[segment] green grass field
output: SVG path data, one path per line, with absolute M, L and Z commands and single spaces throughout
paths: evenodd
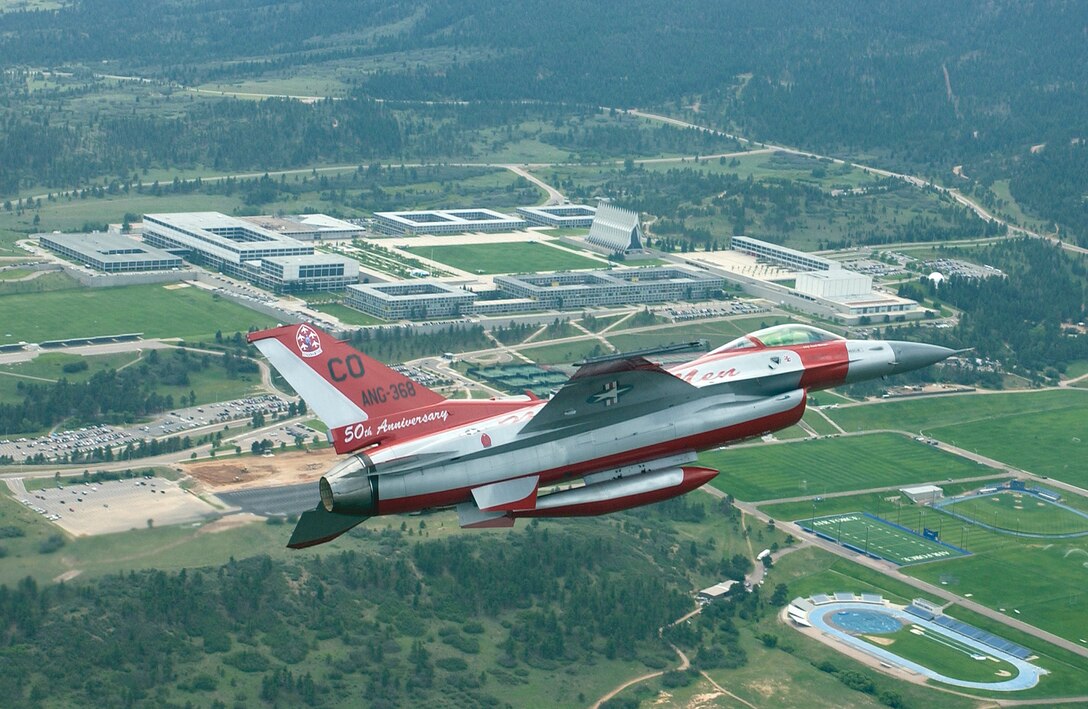
M 838 433 L 838 430 L 821 414 L 810 408 L 806 410 L 802 420 L 819 435 L 832 435 Z
M 760 509 L 777 519 L 801 519 L 807 517 L 846 513 L 857 510 L 868 512 L 905 526 L 913 526 L 909 511 L 922 509 L 911 503 L 907 497 L 897 491 L 882 491 L 878 492 L 826 497 L 822 497 L 817 501 L 813 499 L 804 499 L 799 501 L 759 505 Z M 986 485 L 986 480 L 966 483 L 941 483 L 940 486 L 945 492 L 946 497 L 962 493 Z M 1002 477 L 989 482 L 1003 482 L 1008 478 Z M 958 543 L 958 536 L 954 541 L 950 536 L 949 540 Z
M 76 289 L 80 287 L 79 282 L 62 272 L 57 271 L 46 273 L 30 280 L 0 280 L 0 296 Z
M 491 274 L 602 268 L 607 266 L 603 262 L 587 258 L 572 252 L 535 243 L 501 243 L 502 244 L 455 245 L 432 247 L 412 247 L 407 250 L 413 254 L 440 262 L 470 273 Z
M 196 288 L 167 289 L 157 284 L 111 288 L 71 290 L 29 294 L 0 296 L 0 343 L 37 342 L 74 337 L 140 332 L 146 337 L 177 337 L 189 339 L 210 339 L 217 329 L 225 333 L 244 332 L 252 326 L 269 327 L 276 323 L 270 318 Z
M 1075 696 L 1088 694 L 1088 665 L 1081 656 L 1048 643 L 1003 623 L 957 605 L 951 605 L 945 609 L 945 614 L 979 628 L 996 634 L 1010 641 L 1032 649 L 1038 657 L 1032 663 L 1048 670 L 1050 674 L 1046 675 L 1037 687 L 1017 693 L 1017 698 L 1033 698 L 1049 696 Z
M 943 509 L 994 527 L 1019 533 L 1040 534 L 1066 534 L 1088 532 L 1088 518 L 1047 502 L 1034 496 L 1007 491 L 999 493 L 977 496 L 943 507 Z
M 139 355 L 135 352 L 108 355 L 85 357 L 60 353 L 42 353 L 32 360 L 12 364 L 0 365 L 0 402 L 9 403 L 22 400 L 23 394 L 19 391 L 18 384 L 50 384 L 62 378 L 66 379 L 70 382 L 84 382 L 97 372 L 109 369 L 116 369 L 136 361 Z M 84 360 L 88 366 L 86 370 L 70 373 L 63 371 L 63 366 Z
M 324 304 L 312 304 L 308 306 L 313 309 L 336 317 L 344 324 L 362 326 L 380 324 L 386 321 L 366 314 L 362 312 L 338 303 L 328 303 Z
M 614 323 L 627 316 L 625 314 L 616 315 L 594 316 L 592 321 L 588 321 L 584 318 L 579 320 L 580 324 L 588 330 L 595 332 L 600 332 Z
M 813 529 L 817 532 L 833 539 L 840 544 L 848 545 L 891 561 L 901 566 L 963 556 L 960 552 L 920 536 L 908 533 L 857 512 L 797 520 L 796 523 L 806 529 Z
M 1078 389 L 1056 391 L 947 396 L 841 407 L 825 412 L 847 431 L 893 429 L 921 433 L 1037 474 L 1050 476 L 1081 486 L 1088 484 L 1088 469 L 1076 463 L 1088 454 L 1088 392 Z
M 519 348 L 518 351 L 535 362 L 542 364 L 571 364 L 589 357 L 597 356 L 609 353 L 598 340 L 590 338 L 585 340 L 533 347 Z
M 785 556 L 775 562 L 774 583 L 786 583 L 791 597 L 805 597 L 820 593 L 833 593 L 839 591 L 850 591 L 856 593 L 876 593 L 895 603 L 905 604 L 918 597 L 936 602 L 935 598 L 904 582 L 816 547 L 808 547 Z
M 927 434 L 965 449 L 974 451 L 1036 474 L 1050 476 L 1081 487 L 1088 485 L 1088 468 L 1083 463 L 1088 457 L 1088 392 L 1077 390 L 1068 392 L 1074 396 L 1054 399 L 1052 409 L 1027 413 L 1013 413 L 952 425 L 926 429 Z
M 719 469 L 721 473 L 711 484 L 747 502 L 789 497 L 821 495 L 828 493 L 985 475 L 992 470 L 893 433 L 868 435 L 806 440 L 794 443 L 749 446 L 703 453 L 699 459 L 701 464 Z
M 0 280 L 19 280 L 34 273 L 32 270 L 23 268 L 7 268 L 9 269 L 0 270 Z
M 1088 395 L 1078 391 L 1052 391 L 982 394 L 966 394 L 882 401 L 859 405 L 842 405 L 826 413 L 847 432 L 880 429 L 894 429 L 915 432 L 922 430 L 931 432 L 941 427 L 959 425 L 975 421 L 988 422 L 1001 417 L 1016 416 L 1027 418 L 1034 414 L 1063 409 L 1078 409 L 1088 406 Z
M 962 596 L 967 595 L 975 601 L 1075 642 L 1088 637 L 1088 593 L 1084 588 L 1088 555 L 1088 542 L 1082 540 L 1063 540 L 1053 543 L 1028 543 L 1009 536 L 975 528 L 968 543 L 973 554 L 968 557 L 907 568 L 905 572 L 920 579 L 941 585 Z
M 976 660 L 972 657 L 978 651 L 950 636 L 929 631 L 918 634 L 910 627 L 904 627 L 894 633 L 880 636 L 891 641 L 890 645 L 878 644 L 871 641 L 863 635 L 861 639 L 876 647 L 880 647 L 901 657 L 913 661 L 951 678 L 976 682 L 1002 682 L 1017 674 L 1016 668 L 1010 663 L 988 657 L 982 660 Z M 1002 677 L 999 672 L 1009 673 Z

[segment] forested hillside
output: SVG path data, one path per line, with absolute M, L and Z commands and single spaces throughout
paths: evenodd
M 616 661 L 663 668 L 676 657 L 658 636 L 658 628 L 695 608 L 688 574 L 703 572 L 744 575 L 752 562 L 726 559 L 714 545 L 679 543 L 671 518 L 703 517 L 703 506 L 680 501 L 624 518 L 623 523 L 575 522 L 561 526 L 532 524 L 512 533 L 429 539 L 428 517 L 411 520 L 411 531 L 353 531 L 351 552 L 297 555 L 284 562 L 260 556 L 212 568 L 113 575 L 94 581 L 40 587 L 29 578 L 12 588 L 0 585 L 0 661 L 6 666 L 0 684 L 6 707 L 40 706 L 43 701 L 73 706 L 181 706 L 186 700 L 206 707 L 259 701 L 274 706 L 497 706 L 522 704 L 520 687 L 529 684 L 539 700 L 582 707 L 594 698 L 586 674 Z M 743 608 L 746 617 L 760 617 L 767 603 L 757 593 L 719 613 L 722 628 L 690 629 L 675 641 L 701 655 L 703 667 L 741 666 L 747 661 L 729 617 Z M 560 686 L 547 678 L 562 670 L 572 680 Z M 733 514 L 733 532 L 740 537 L 739 516 Z
M 531 101 L 578 112 L 597 106 L 658 108 L 751 137 L 846 155 L 877 157 L 881 164 L 945 178 L 955 164 L 983 186 L 1010 177 L 1013 196 L 1036 214 L 1071 229 L 1076 239 L 1088 229 L 1088 170 L 1081 126 L 1088 109 L 1088 49 L 1083 41 L 1088 15 L 1083 4 L 1064 0 L 876 3 L 818 0 L 779 3 L 703 0 L 682 4 L 637 0 L 622 6 L 561 0 L 496 3 L 473 0 L 422 0 L 283 4 L 269 0 L 175 0 L 134 5 L 117 0 L 79 0 L 55 10 L 0 12 L 0 55 L 6 60 L 0 109 L 0 191 L 10 194 L 30 181 L 55 187 L 142 167 L 212 166 L 218 169 L 258 169 L 409 156 L 437 160 L 472 152 L 457 136 L 459 119 L 403 113 L 371 103 L 371 99 L 411 101 L 469 101 L 467 114 L 486 116 L 494 103 Z M 273 102 L 255 106 L 191 95 L 178 103 L 177 88 L 302 75 L 333 76 L 347 100 L 334 105 Z M 562 128 L 540 138 L 547 144 L 585 144 L 590 154 L 610 155 L 632 146 L 631 136 L 573 131 Z M 95 75 L 142 77 L 152 83 L 103 97 Z M 69 78 L 62 87 L 23 73 L 41 69 Z

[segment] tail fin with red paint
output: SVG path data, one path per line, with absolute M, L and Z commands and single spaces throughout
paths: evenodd
M 379 417 L 444 402 L 444 397 L 309 324 L 294 324 L 251 333 L 247 337 L 301 396 L 331 430 Z

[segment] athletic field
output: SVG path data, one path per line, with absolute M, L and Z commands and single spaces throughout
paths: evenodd
M 591 259 L 568 250 L 535 243 L 514 242 L 510 243 L 411 247 L 406 250 L 414 254 L 460 269 L 469 273 L 492 274 L 581 269 L 608 268 L 608 263 Z
M 1064 535 L 1088 533 L 1088 514 L 1077 512 L 1049 502 L 1039 497 L 1023 492 L 1002 490 L 994 493 L 956 500 L 940 505 L 940 509 L 960 515 L 965 518 L 996 529 L 1031 535 Z
M 796 524 L 808 531 L 814 531 L 820 535 L 861 552 L 882 558 L 902 566 L 912 564 L 965 556 L 965 552 L 918 535 L 875 517 L 859 512 L 796 520 Z

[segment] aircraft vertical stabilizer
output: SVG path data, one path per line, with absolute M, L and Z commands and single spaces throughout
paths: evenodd
M 442 403 L 444 397 L 311 325 L 294 324 L 251 333 L 246 338 L 261 351 L 315 412 L 332 429 L 401 411 Z

